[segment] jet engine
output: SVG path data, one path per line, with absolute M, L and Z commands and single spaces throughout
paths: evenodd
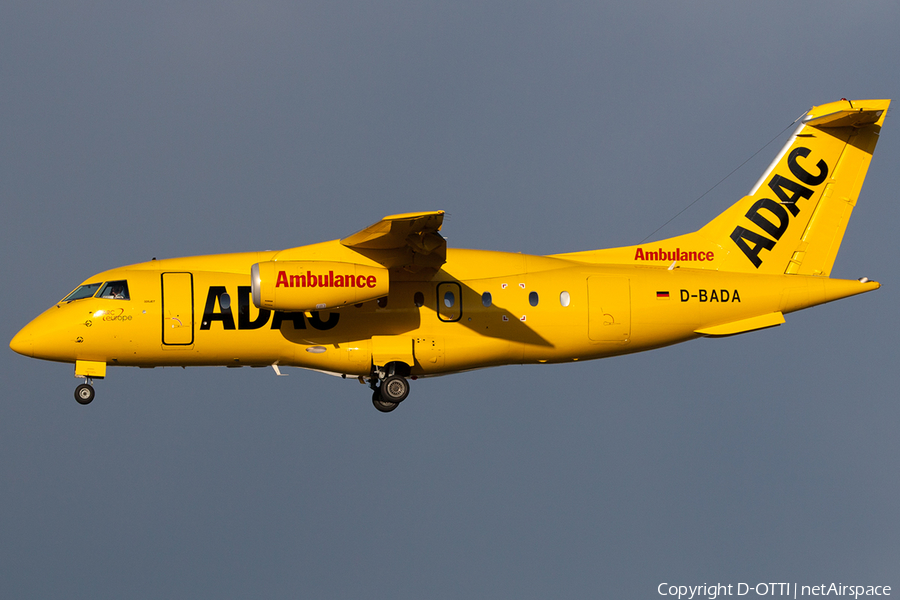
M 251 268 L 252 301 L 257 308 L 298 312 L 340 307 L 376 299 L 387 295 L 389 288 L 389 274 L 387 268 L 352 263 L 321 261 L 267 261 L 255 264 Z

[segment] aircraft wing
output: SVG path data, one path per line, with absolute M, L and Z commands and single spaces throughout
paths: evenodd
M 425 269 L 439 270 L 446 260 L 446 240 L 438 233 L 441 227 L 445 211 L 430 211 L 432 212 L 409 213 L 385 216 L 382 220 L 340 240 L 341 244 L 391 269 L 400 269 L 415 272 Z

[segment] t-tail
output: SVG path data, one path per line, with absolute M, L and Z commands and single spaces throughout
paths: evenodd
M 890 100 L 843 100 L 811 108 L 800 120 L 798 128 L 749 194 L 694 233 L 636 246 L 568 255 L 582 260 L 631 264 L 663 265 L 746 273 L 829 276 L 851 214 L 856 203 L 874 151 Z

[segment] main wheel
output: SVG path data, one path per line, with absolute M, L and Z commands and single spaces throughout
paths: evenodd
M 393 411 L 399 405 L 395 402 L 388 402 L 382 399 L 380 390 L 377 389 L 373 391 L 372 401 L 375 408 L 381 412 L 385 413 Z
M 410 388 L 408 381 L 403 376 L 393 375 L 385 378 L 380 387 L 382 399 L 389 402 L 397 403 L 402 402 L 408 396 Z
M 79 404 L 86 405 L 93 401 L 95 394 L 94 388 L 88 384 L 81 384 L 76 387 L 74 395 L 76 400 Z

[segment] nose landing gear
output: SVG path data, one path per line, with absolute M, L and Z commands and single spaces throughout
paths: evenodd
M 84 383 L 77 386 L 75 390 L 75 399 L 79 404 L 84 405 L 91 403 L 95 396 L 95 393 L 92 385 L 94 377 L 101 379 L 105 378 L 107 367 L 106 362 L 99 361 L 75 360 L 75 379 L 84 379 Z
M 74 393 L 74 396 L 77 402 L 82 405 L 86 405 L 91 403 L 95 396 L 95 390 L 91 384 L 92 382 L 91 378 L 85 378 L 85 382 L 77 386 Z

